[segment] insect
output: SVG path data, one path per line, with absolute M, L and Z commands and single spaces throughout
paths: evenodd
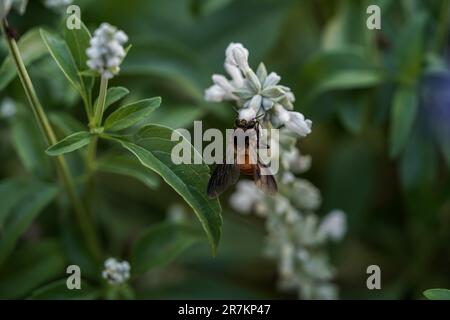
M 236 183 L 241 173 L 248 176 L 252 176 L 255 183 L 260 189 L 267 193 L 272 194 L 277 193 L 277 184 L 268 166 L 261 162 L 260 158 L 256 153 L 256 149 L 259 148 L 259 122 L 255 119 L 248 121 L 244 119 L 236 119 L 235 124 L 235 134 L 239 128 L 244 132 L 251 129 L 255 133 L 253 141 L 250 137 L 245 137 L 245 150 L 241 151 L 244 156 L 244 162 L 236 161 L 236 157 L 238 153 L 237 137 L 234 135 L 232 152 L 235 161 L 231 164 L 228 163 L 218 164 L 212 174 L 207 186 L 207 193 L 210 198 L 214 198 L 222 193 L 232 185 Z M 254 141 L 256 139 L 256 147 Z

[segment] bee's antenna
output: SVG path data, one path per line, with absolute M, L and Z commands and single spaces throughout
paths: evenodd
M 264 112 L 260 114 L 255 117 L 256 121 L 257 120 L 265 116 L 265 113 Z

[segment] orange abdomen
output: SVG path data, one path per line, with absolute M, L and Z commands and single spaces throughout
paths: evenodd
M 243 164 L 238 164 L 241 174 L 253 176 L 255 164 L 251 164 L 250 161 L 249 153 L 248 152 L 248 148 L 246 149 L 245 158 L 245 163 Z
M 255 165 L 249 164 L 241 164 L 243 165 L 239 165 L 240 172 L 245 175 L 253 176 L 254 172 L 254 169 Z

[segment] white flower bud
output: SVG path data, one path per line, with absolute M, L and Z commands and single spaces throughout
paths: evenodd
M 310 133 L 311 133 L 312 121 L 305 119 L 301 113 L 297 112 L 293 112 L 285 110 L 280 104 L 275 104 L 275 111 L 280 122 L 285 125 L 286 128 L 300 136 L 304 137 Z
M 273 86 L 278 84 L 281 79 L 281 77 L 277 74 L 275 72 L 271 72 L 266 78 L 263 85 L 265 87 Z
M 236 192 L 233 193 L 229 200 L 231 207 L 238 211 L 242 213 L 250 213 L 254 207 L 264 196 L 261 190 L 258 189 L 253 182 L 245 181 L 240 181 L 236 186 Z
M 313 184 L 306 180 L 302 179 L 296 179 L 292 187 L 292 193 L 294 196 L 292 200 L 298 208 L 308 210 L 316 210 L 320 206 L 321 202 L 321 196 L 320 192 Z
M 115 39 L 120 43 L 126 43 L 128 40 L 128 36 L 121 30 L 119 30 L 115 35 Z
M 282 176 L 281 181 L 284 184 L 288 184 L 294 181 L 295 181 L 295 177 L 293 173 L 288 171 L 286 172 L 284 172 Z
M 241 69 L 244 74 L 250 69 L 248 62 L 248 58 L 249 54 L 248 50 L 241 44 L 239 43 L 230 43 L 226 50 L 226 63 L 237 66 L 240 70 Z
M 253 96 L 249 103 L 248 107 L 254 110 L 256 115 L 260 109 L 262 101 L 262 99 L 261 95 L 256 95 L 254 96 Z
M 332 210 L 328 215 L 324 217 L 319 227 L 318 234 L 324 238 L 328 238 L 335 241 L 342 239 L 346 231 L 346 217 L 344 212 L 340 210 Z
M 231 95 L 234 90 L 234 88 L 230 82 L 222 75 L 214 74 L 212 77 L 213 82 L 217 85 L 221 87 L 226 93 Z
M 257 113 L 253 108 L 249 108 L 249 107 L 247 108 L 242 108 L 239 112 L 239 119 L 243 119 L 249 121 L 254 120 L 256 117 Z
M 244 78 L 239 68 L 236 66 L 229 63 L 225 63 L 224 65 L 225 69 L 232 79 L 233 85 L 236 88 L 242 88 L 244 85 Z
M 213 102 L 221 102 L 225 99 L 226 93 L 221 87 L 217 85 L 214 85 L 205 90 L 205 92 L 204 97 L 206 101 Z
M 287 242 L 283 244 L 281 248 L 280 265 L 279 270 L 280 268 L 280 273 L 282 277 L 289 277 L 293 276 L 294 272 L 294 259 L 295 249 L 294 247 L 291 243 Z

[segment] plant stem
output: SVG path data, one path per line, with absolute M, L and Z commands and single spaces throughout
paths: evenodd
M 108 79 L 104 77 L 101 77 L 101 81 L 100 85 L 98 101 L 96 108 L 94 111 L 93 128 L 97 129 L 101 126 L 104 110 L 106 99 L 108 83 Z
M 8 32 L 8 25 L 5 19 L 0 26 L 7 42 L 10 53 L 15 65 L 22 85 L 33 112 L 45 139 L 49 146 L 55 144 L 57 141 L 55 134 L 51 126 L 44 110 L 38 98 L 31 80 L 21 57 L 19 49 L 15 40 Z M 84 233 L 88 245 L 91 252 L 96 258 L 100 258 L 100 247 L 93 224 L 90 221 L 83 204 L 78 197 L 67 163 L 63 156 L 58 156 L 55 161 L 57 165 L 58 171 L 73 207 L 76 217 L 81 229 Z
M 101 81 L 100 85 L 98 101 L 95 107 L 94 114 L 91 121 L 90 128 L 92 132 L 101 132 L 101 127 L 104 110 L 106 99 L 108 83 L 108 79 L 101 76 Z M 98 137 L 94 136 L 88 146 L 87 161 L 88 174 L 87 191 L 87 200 L 89 205 L 92 201 L 91 200 L 94 190 L 94 177 L 96 152 L 97 148 L 98 141 Z
M 95 107 L 94 114 L 90 127 L 93 132 L 101 131 L 101 126 L 106 98 L 108 82 L 107 78 L 102 77 L 100 85 L 98 101 Z M 88 148 L 88 155 L 87 157 L 88 167 L 92 168 L 95 158 L 98 138 L 95 136 L 91 141 Z

